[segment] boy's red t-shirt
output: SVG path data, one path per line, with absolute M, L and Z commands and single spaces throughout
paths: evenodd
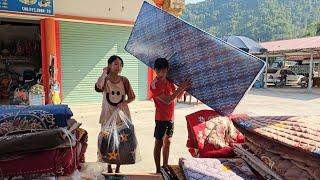
M 174 120 L 174 109 L 175 103 L 173 102 L 168 105 L 162 102 L 158 97 L 159 96 L 162 94 L 168 96 L 172 95 L 176 88 L 175 87 L 173 83 L 168 80 L 161 80 L 157 78 L 155 78 L 152 82 L 150 86 L 150 89 L 152 93 L 152 97 L 154 101 L 156 109 L 155 116 L 155 120 L 158 121 L 167 121 Z

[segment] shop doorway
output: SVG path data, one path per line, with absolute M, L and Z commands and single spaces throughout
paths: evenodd
M 41 97 L 37 99 L 42 103 L 43 97 L 42 74 L 41 43 L 40 22 L 38 21 L 7 19 L 0 19 L 0 105 L 28 105 L 33 103 L 29 102 L 33 99 L 33 95 L 37 94 Z

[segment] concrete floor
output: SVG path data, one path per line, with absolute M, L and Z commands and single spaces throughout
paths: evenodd
M 320 115 L 320 89 L 314 89 L 312 94 L 308 94 L 305 89 L 296 88 L 292 89 L 273 89 L 254 89 L 249 92 L 237 107 L 235 113 L 246 113 L 253 116 L 258 115 Z M 132 116 L 132 118 L 136 128 L 136 132 L 139 143 L 142 161 L 134 165 L 123 166 L 121 170 L 123 172 L 155 172 L 155 168 L 153 160 L 153 148 L 154 140 L 153 136 L 154 126 L 154 106 L 152 101 L 143 101 L 141 102 L 135 102 L 130 105 Z M 175 130 L 172 143 L 169 162 L 171 164 L 178 164 L 179 157 L 186 157 L 190 156 L 186 148 L 187 130 L 185 116 L 202 109 L 211 109 L 202 104 L 197 105 L 177 104 L 175 114 Z M 85 128 L 89 134 L 88 148 L 86 154 L 86 162 L 96 162 L 97 142 L 97 137 L 100 130 L 100 125 L 98 124 L 98 120 L 100 112 L 100 105 L 79 105 L 77 106 L 71 106 L 74 116 L 79 122 L 83 123 L 82 128 Z M 105 165 L 94 163 L 91 164 L 100 168 Z

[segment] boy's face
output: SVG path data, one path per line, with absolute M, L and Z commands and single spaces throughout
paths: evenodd
M 157 77 L 161 79 L 165 79 L 167 77 L 168 69 L 166 68 L 158 70 L 157 69 L 155 70 L 156 72 Z
M 122 64 L 120 60 L 118 59 L 117 59 L 109 65 L 110 69 L 111 72 L 117 74 L 119 74 L 121 72 L 122 68 Z

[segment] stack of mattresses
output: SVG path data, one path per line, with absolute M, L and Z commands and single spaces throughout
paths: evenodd
M 47 105 L 45 106 L 0 106 L 0 168 L 2 177 L 12 177 L 21 176 L 25 178 L 34 178 L 48 176 L 66 176 L 74 173 L 78 168 L 80 163 L 84 161 L 84 155 L 87 145 L 87 132 L 79 127 L 81 124 L 71 118 L 73 114 L 67 105 Z
M 309 117 L 276 116 L 275 116 L 262 116 L 258 117 L 244 117 L 232 118 L 235 124 L 246 136 L 245 146 L 242 147 L 256 156 L 273 171 L 285 179 L 320 179 L 320 127 L 319 116 Z M 244 150 L 243 153 L 247 153 Z

